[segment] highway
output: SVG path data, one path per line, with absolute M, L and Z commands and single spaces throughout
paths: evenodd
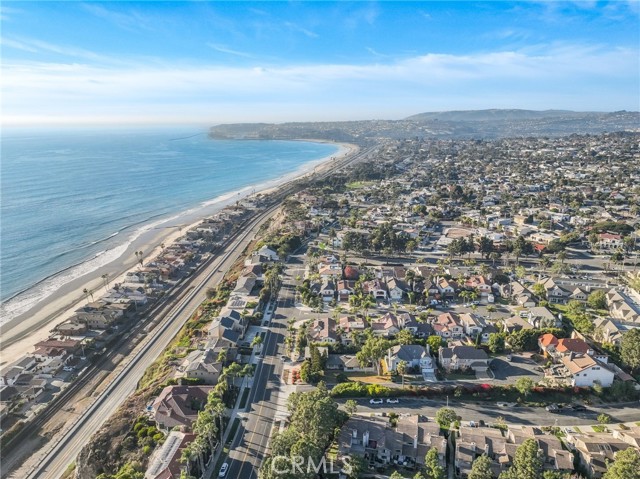
M 245 231 L 220 254 L 218 259 L 214 261 L 194 278 L 195 289 L 176 305 L 166 320 L 154 329 L 146 345 L 127 365 L 113 382 L 87 411 L 80 417 L 78 421 L 52 449 L 28 477 L 39 478 L 57 478 L 63 473 L 89 439 L 136 388 L 138 382 L 149 365 L 158 357 L 180 330 L 184 324 L 206 297 L 206 288 L 219 282 L 223 276 L 222 272 L 228 269 L 251 241 L 261 225 L 276 209 L 270 209 L 267 213 L 261 214 L 247 227 Z
M 113 381 L 88 409 L 81 414 L 73 425 L 56 440 L 51 448 L 26 477 L 30 478 L 59 478 L 90 438 L 105 422 L 136 388 L 138 382 L 150 364 L 159 356 L 206 297 L 206 288 L 217 284 L 223 277 L 223 272 L 230 268 L 254 237 L 260 227 L 277 209 L 281 200 L 298 188 L 293 184 L 282 187 L 276 197 L 277 201 L 264 212 L 258 215 L 249 222 L 238 235 L 209 265 L 197 273 L 191 282 L 195 285 L 193 290 L 173 308 L 170 314 L 151 332 L 145 345 L 125 366 Z M 276 389 L 271 381 L 279 375 L 276 362 L 272 356 L 257 367 L 250 405 L 255 401 L 261 403 L 258 412 L 268 417 L 268 410 L 276 408 L 268 404 L 272 402 L 272 394 Z M 368 157 L 375 148 L 370 148 L 333 163 L 333 167 L 322 173 L 313 176 L 317 179 L 322 179 L 342 167 Z M 256 422 L 251 440 L 257 440 L 266 447 L 272 422 L 263 419 Z M 272 331 L 279 326 L 276 320 L 265 342 L 265 352 L 275 352 L 282 341 L 284 332 Z M 246 460 L 254 454 L 247 449 Z M 252 464 L 259 465 L 259 459 Z
M 284 352 L 284 340 L 286 332 L 288 315 L 278 314 L 278 310 L 294 307 L 294 295 L 292 286 L 285 280 L 280 292 L 277 308 L 268 331 L 263 348 L 264 358 L 257 367 L 248 402 L 246 420 L 241 423 L 231 446 L 227 461 L 229 465 L 229 471 L 227 477 L 232 478 L 253 479 L 257 478 L 260 465 L 266 454 L 268 444 L 277 410 L 278 397 L 280 393 L 280 379 L 283 367 L 281 356 Z

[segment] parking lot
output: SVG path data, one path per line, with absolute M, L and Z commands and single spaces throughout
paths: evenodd
M 494 358 L 490 367 L 496 381 L 504 382 L 506 384 L 510 384 L 514 383 L 521 377 L 530 377 L 534 382 L 538 382 L 543 376 L 542 367 L 530 358 L 531 354 L 524 354 L 514 354 L 511 361 L 507 361 L 506 356 Z

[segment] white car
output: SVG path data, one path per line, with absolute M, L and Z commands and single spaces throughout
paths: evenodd
M 373 398 L 370 400 L 370 404 L 383 404 L 383 399 L 381 398 Z
M 219 472 L 218 477 L 221 478 L 225 477 L 229 467 L 229 464 L 225 462 L 221 467 L 221 468 Z
M 399 403 L 399 399 L 397 398 L 387 398 L 386 401 L 389 404 L 397 404 Z

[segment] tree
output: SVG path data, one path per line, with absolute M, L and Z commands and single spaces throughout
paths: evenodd
M 607 305 L 606 297 L 606 293 L 602 290 L 596 290 L 591 293 L 588 297 L 587 302 L 590 307 L 594 309 L 606 309 Z
M 505 333 L 490 333 L 488 341 L 488 347 L 490 351 L 495 354 L 504 352 L 505 346 Z
M 413 344 L 414 340 L 414 337 L 410 330 L 406 329 L 402 329 L 396 336 L 396 338 L 399 344 L 404 345 L 406 345 Z
M 620 351 L 623 362 L 633 370 L 640 368 L 640 329 L 636 328 L 629 330 L 623 335 L 620 346 Z
M 349 457 L 349 468 L 350 470 L 349 477 L 353 479 L 357 479 L 366 471 L 368 467 L 367 462 L 363 456 L 358 454 L 351 454 Z
M 609 414 L 601 413 L 597 418 L 599 424 L 609 424 L 611 421 L 611 416 L 607 415 Z
M 468 479 L 493 479 L 493 475 L 491 467 L 492 462 L 490 458 L 484 453 L 483 455 L 477 458 L 473 461 L 471 470 L 469 474 Z
M 398 471 L 394 471 L 389 478 L 390 479 L 403 479 L 403 476 Z
M 378 374 L 380 374 L 380 361 L 385 355 L 390 346 L 388 341 L 382 337 L 370 336 L 365 342 L 360 350 L 356 355 L 357 360 L 362 367 L 366 366 L 370 363 L 373 363 Z
M 507 470 L 500 474 L 499 479 L 542 479 L 542 469 L 543 463 L 540 457 L 537 443 L 535 439 L 530 438 L 526 440 L 517 448 L 512 466 Z
M 451 423 L 457 419 L 457 415 L 454 409 L 445 407 L 439 409 L 436 413 L 435 419 L 441 428 L 442 429 L 448 429 Z
M 530 393 L 533 388 L 534 384 L 533 380 L 527 377 L 524 377 L 517 379 L 514 385 L 520 394 L 526 397 Z
M 357 402 L 354 400 L 350 399 L 345 402 L 345 407 L 344 405 L 345 410 L 350 416 L 354 414 L 357 410 Z
M 531 290 L 537 297 L 541 299 L 546 298 L 546 293 L 547 293 L 546 289 L 543 284 L 539 283 L 537 283 L 532 286 Z
M 262 345 L 263 341 L 263 339 L 261 335 L 257 334 L 253 339 L 251 343 L 251 346 L 254 347 Z
M 602 479 L 640 479 L 640 452 L 632 447 L 630 447 L 617 453 L 613 462 L 609 465 L 607 470 Z
M 438 452 L 437 448 L 431 448 L 425 456 L 425 471 L 427 478 L 432 479 L 445 479 L 446 477 L 445 470 L 440 464 Z
M 401 361 L 397 364 L 396 368 L 396 372 L 401 376 L 402 386 L 403 388 L 404 386 L 404 377 L 407 371 L 407 364 L 405 361 Z
M 443 341 L 441 337 L 436 335 L 433 335 L 428 337 L 426 341 L 431 353 L 437 355 L 439 350 L 443 345 Z

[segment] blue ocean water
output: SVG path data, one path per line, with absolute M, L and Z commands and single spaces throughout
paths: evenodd
M 3 302 L 23 296 L 28 300 L 30 290 L 46 279 L 126 242 L 128 237 L 140 226 L 198 205 L 221 195 L 291 173 L 306 163 L 332 155 L 337 151 L 336 145 L 293 141 L 223 141 L 210 139 L 205 130 L 181 128 L 126 129 L 60 129 L 56 130 L 4 129 L 2 136 L 0 239 L 0 289 Z

